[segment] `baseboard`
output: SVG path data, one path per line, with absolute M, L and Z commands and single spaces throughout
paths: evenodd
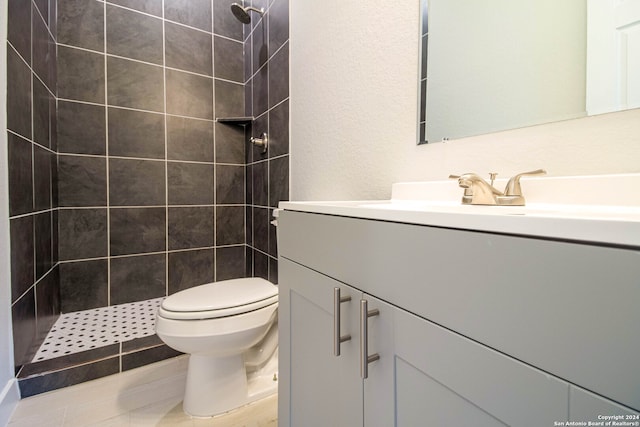
M 13 378 L 7 382 L 7 383 L 0 393 L 0 426 L 5 426 L 8 424 L 11 417 L 20 398 L 20 394 L 17 379 Z

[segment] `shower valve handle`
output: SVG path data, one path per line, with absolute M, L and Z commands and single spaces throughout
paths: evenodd
M 259 138 L 257 137 L 252 137 L 251 136 L 250 141 L 252 144 L 262 148 L 261 154 L 262 153 L 266 153 L 268 144 L 268 134 L 264 131 Z

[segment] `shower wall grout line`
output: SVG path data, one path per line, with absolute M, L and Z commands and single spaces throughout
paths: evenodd
M 215 122 L 217 119 L 209 119 L 191 116 L 180 115 L 176 114 L 169 113 L 165 113 L 158 111 L 148 110 L 124 106 L 112 104 L 104 103 L 98 103 L 90 101 L 78 100 L 66 98 L 56 98 L 59 100 L 64 102 L 82 104 L 125 110 L 141 112 L 160 115 L 165 115 L 171 117 L 184 118 L 194 120 L 210 122 Z
M 105 206 L 94 206 L 72 207 L 60 207 L 60 210 L 71 210 L 94 209 L 129 209 L 127 208 L 143 209 L 147 208 L 152 209 L 164 208 L 166 205 L 125 205 L 119 206 L 113 205 L 109 207 Z M 239 206 L 245 206 L 241 203 L 232 204 L 234 203 L 222 203 L 216 205 L 212 204 L 202 205 L 187 205 L 177 204 L 175 205 L 169 204 L 168 207 L 184 208 L 203 207 L 226 206 L 230 207 Z M 26 214 L 16 217 L 28 216 Z
M 214 205 L 213 212 L 213 219 L 212 239 L 214 243 L 214 247 L 217 243 L 217 214 L 218 210 L 216 185 L 217 185 L 217 169 L 215 165 L 215 160 L 217 160 L 216 143 L 216 127 L 218 126 L 214 120 L 213 127 L 213 142 L 212 140 L 214 160 L 213 175 L 213 190 L 212 188 Z M 214 80 L 212 86 L 212 112 L 214 119 L 216 116 L 216 104 L 215 77 L 216 73 L 215 52 L 215 27 L 214 4 L 215 0 L 211 0 L 211 23 L 212 27 L 211 46 L 211 54 L 212 73 L 214 76 Z M 213 282 L 217 280 L 218 273 L 217 256 L 217 249 L 214 248 L 213 253 Z
M 79 50 L 99 55 L 106 55 L 107 58 L 115 58 L 160 68 L 165 68 L 169 70 L 176 71 L 205 78 L 218 80 L 240 85 L 244 84 L 243 83 L 231 80 L 223 79 L 212 75 L 199 73 L 185 69 L 177 68 L 155 63 L 109 53 L 94 50 L 62 43 L 58 43 L 59 46 L 71 49 Z
M 69 153 L 58 153 L 52 152 L 52 154 L 58 154 L 62 156 L 84 157 L 99 158 L 104 158 L 128 160 L 149 161 L 162 162 L 166 161 L 170 163 L 183 163 L 207 165 L 219 165 L 223 166 L 246 167 L 246 164 L 242 163 L 209 162 L 189 160 L 172 159 L 152 158 L 122 156 L 95 154 Z M 272 158 L 282 157 L 286 155 L 282 155 Z M 267 158 L 260 161 L 268 160 Z
M 163 15 L 159 16 L 147 13 L 140 10 L 135 9 L 131 8 L 118 4 L 109 1 L 101 0 L 96 0 L 98 1 L 102 1 L 110 6 L 125 10 L 139 14 L 149 17 L 157 19 L 163 19 L 164 13 L 164 4 L 163 7 Z M 181 24 L 183 25 L 188 27 L 187 25 Z M 190 27 L 188 28 L 192 28 L 194 27 Z
M 113 159 L 130 160 L 145 161 L 158 162 L 183 163 L 195 164 L 210 165 L 214 165 L 214 162 L 208 162 L 189 160 L 170 159 L 166 160 L 162 158 L 138 157 L 106 155 L 107 154 L 94 154 L 72 153 L 67 153 L 63 152 L 58 154 L 62 156 L 75 157 L 107 158 Z M 245 165 L 238 163 L 218 163 L 222 165 L 235 166 L 241 167 Z
M 115 7 L 140 14 L 157 19 L 163 19 L 167 22 L 208 34 L 215 34 L 211 31 L 203 30 L 203 29 L 186 24 L 176 21 L 171 20 L 164 17 L 164 4 L 163 7 L 163 11 L 162 16 L 153 15 L 139 10 L 130 8 L 119 4 L 113 3 L 107 0 L 106 2 L 111 6 Z M 222 35 L 216 35 L 227 39 L 232 41 L 241 42 L 241 41 Z M 105 1 L 103 0 L 95 0 L 98 1 Z M 212 15 L 213 13 L 213 6 L 212 8 Z
M 247 200 L 247 207 L 250 212 L 251 220 L 250 238 L 251 244 L 247 246 L 250 250 L 251 256 L 250 272 L 249 273 L 251 277 L 255 277 L 255 259 L 254 255 L 255 233 L 254 213 L 253 200 L 255 196 L 253 187 L 254 181 L 254 168 L 251 168 L 251 201 Z M 250 62 L 249 68 L 252 72 L 254 59 L 253 50 L 253 29 L 250 25 L 248 32 L 248 36 L 243 38 L 250 48 L 248 58 Z M 255 96 L 255 86 L 253 83 L 253 75 L 250 75 L 249 78 L 245 84 L 245 92 L 246 90 L 246 83 L 251 82 L 250 91 L 251 89 L 251 106 L 250 104 L 251 117 L 255 114 L 253 107 Z M 250 144 L 245 146 L 245 150 L 249 151 L 245 157 L 247 164 L 253 164 L 254 157 L 253 154 L 253 146 Z M 251 128 L 251 133 L 248 132 L 249 127 L 245 127 L 245 142 L 249 138 L 253 136 L 253 125 Z M 246 230 L 245 233 L 245 241 L 249 240 L 246 235 Z M 247 28 L 246 24 L 243 28 L 243 32 Z M 246 68 L 246 64 L 243 68 L 243 72 Z M 245 254 L 248 252 L 246 249 Z
M 267 118 L 267 129 L 270 129 L 270 109 L 269 107 L 271 94 L 271 67 L 267 67 L 267 106 L 266 110 Z M 271 183 L 270 179 L 271 175 L 272 160 L 270 155 L 267 155 L 268 160 L 267 165 L 267 175 L 266 179 L 267 183 L 267 196 L 266 203 L 270 205 L 271 197 Z M 267 32 L 266 38 L 267 50 L 269 45 L 270 35 L 270 25 L 268 25 L 269 9 L 270 6 L 268 2 L 267 10 L 262 18 L 265 20 L 262 24 L 266 26 Z M 271 247 L 271 233 L 269 231 L 270 224 L 268 216 L 267 235 L 267 248 Z M 265 62 L 266 66 L 275 55 L 275 52 L 269 56 Z M 267 277 L 269 277 L 271 268 L 270 263 L 267 263 Z M 257 248 L 255 249 L 262 252 Z
M 47 22 L 47 19 L 44 18 L 35 1 L 32 2 L 32 7 L 35 7 L 35 9 L 37 12 L 40 18 L 43 22 L 44 23 L 48 33 L 54 41 L 56 39 L 51 31 Z
M 107 204 L 106 219 L 107 249 L 107 306 L 111 306 L 111 293 L 112 289 L 111 282 L 111 250 L 110 203 L 110 195 L 109 144 L 109 109 L 105 107 L 104 111 L 105 117 L 105 147 L 106 163 L 105 167 L 106 173 L 106 206 Z M 107 46 L 107 3 L 105 2 L 103 6 L 104 8 L 103 22 L 104 64 L 104 95 L 105 105 L 108 105 L 108 73 Z
M 268 59 L 251 75 L 249 80 L 253 79 L 274 57 L 283 49 L 285 45 L 287 45 L 289 41 L 288 40 L 282 44 L 274 53 L 270 55 Z M 267 32 L 269 32 L 269 29 L 267 29 Z
M 34 283 L 30 286 L 17 298 L 11 304 L 12 307 L 16 304 L 33 288 L 35 289 L 35 286 L 41 282 L 46 277 L 51 273 L 52 273 L 55 268 L 58 264 L 57 264 L 53 266 L 42 275 L 39 279 L 34 281 Z
M 32 77 L 35 76 L 45 88 L 49 93 L 51 95 L 56 99 L 56 94 L 52 92 L 48 85 L 44 82 L 40 76 L 33 70 L 32 65 L 27 62 L 23 56 L 18 51 L 9 40 L 6 40 L 7 46 L 10 46 L 14 52 L 23 62 L 29 69 L 32 73 Z M 10 129 L 5 129 L 17 135 L 20 135 L 14 132 Z M 45 26 L 48 30 L 48 27 L 45 23 Z M 32 55 L 30 48 L 30 53 L 32 57 Z M 55 38 L 51 38 L 55 41 Z M 33 2 L 32 5 L 33 7 Z
M 166 29 L 165 8 L 165 0 L 162 0 L 162 53 L 163 75 L 163 84 L 164 134 L 164 141 L 165 191 L 165 296 L 169 296 L 169 258 L 168 254 L 169 246 L 169 202 L 168 163 L 168 138 L 167 134 L 168 130 L 167 121 L 167 101 L 166 48 Z
M 33 211 L 29 213 L 20 214 L 12 216 L 9 217 L 10 220 L 23 218 L 31 216 L 35 216 L 39 214 L 45 213 L 49 213 L 54 211 L 58 209 L 56 208 L 51 208 L 47 209 L 44 209 L 36 211 Z
M 7 133 L 10 134 L 14 135 L 34 145 L 36 145 L 40 148 L 51 153 L 52 154 L 58 154 L 50 148 L 42 145 L 38 142 L 32 140 L 27 137 L 9 129 L 6 129 Z
M 159 255 L 167 253 L 173 253 L 194 251 L 240 247 L 246 245 L 246 243 L 239 243 L 235 244 L 218 245 L 189 248 L 170 249 L 167 251 L 147 252 L 127 254 L 97 257 L 87 258 L 81 258 L 65 260 L 61 260 L 55 265 L 69 264 L 77 262 L 92 261 L 102 260 L 127 258 L 151 255 Z M 53 266 L 49 271 L 53 270 Z
M 35 283 L 35 279 L 37 279 L 37 244 L 35 228 L 36 228 L 36 219 L 37 215 L 32 213 L 33 217 L 32 235 L 33 247 L 33 274 L 34 282 L 29 288 L 33 287 L 34 297 L 35 312 L 38 313 L 37 295 Z M 31 110 L 30 125 L 31 131 L 30 140 L 35 140 L 34 118 L 35 116 L 34 109 L 34 93 L 33 76 L 36 74 L 31 65 L 29 68 L 30 73 L 29 77 Z M 35 173 L 36 168 L 35 161 L 35 149 L 33 144 L 30 144 L 31 154 L 31 163 L 32 167 L 31 174 L 31 186 L 32 201 L 31 212 L 35 211 L 36 203 L 36 182 Z M 32 0 L 28 0 L 30 5 L 30 11 L 29 15 L 31 44 L 30 49 L 31 62 L 33 66 L 33 60 L 34 42 L 33 9 L 37 8 Z M 37 314 L 36 316 L 36 326 L 37 324 Z

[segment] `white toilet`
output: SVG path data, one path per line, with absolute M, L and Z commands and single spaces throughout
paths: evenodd
M 164 300 L 159 308 L 156 319 L 156 333 L 170 348 L 190 354 L 183 407 L 185 412 L 196 417 L 210 417 L 247 404 L 277 391 L 277 325 L 278 287 L 261 278 L 242 278 L 201 285 L 175 293 Z

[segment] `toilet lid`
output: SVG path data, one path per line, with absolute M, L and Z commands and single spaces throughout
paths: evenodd
M 163 301 L 159 310 L 159 314 L 164 317 L 176 319 L 195 319 L 214 318 L 235 315 L 259 309 L 277 302 L 278 287 L 261 278 L 241 278 L 206 284 L 198 286 L 178 292 L 168 297 Z

